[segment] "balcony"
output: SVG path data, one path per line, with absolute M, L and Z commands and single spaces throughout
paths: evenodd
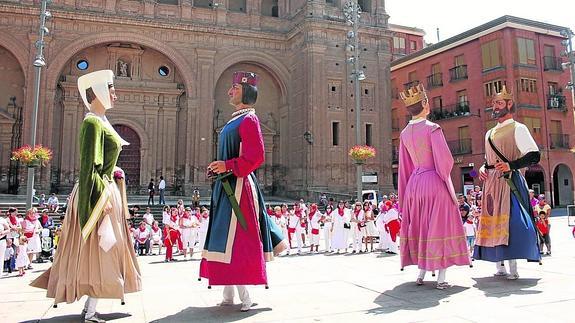
M 458 81 L 461 80 L 468 79 L 467 66 L 468 65 L 460 65 L 449 69 L 450 77 L 450 82 Z
M 392 131 L 395 132 L 400 131 L 400 128 L 399 119 L 397 118 L 393 119 L 392 120 Z
M 427 76 L 427 86 L 429 89 L 437 87 L 443 86 L 442 75 L 442 73 L 437 73 Z
M 562 71 L 562 59 L 559 57 L 548 56 L 544 56 L 544 71 Z
M 438 108 L 433 108 L 430 113 L 428 119 L 432 121 L 436 121 L 453 118 L 464 116 L 471 116 L 470 109 L 468 101 L 463 101 L 454 105 L 446 106 Z
M 398 164 L 399 160 L 399 154 L 398 147 L 392 146 L 392 164 Z
M 406 90 L 407 90 L 412 87 L 416 86 L 420 83 L 419 80 L 414 80 L 403 84 L 405 89 Z
M 555 94 L 557 95 L 549 95 L 547 98 L 547 109 L 550 110 L 556 110 L 561 111 L 563 112 L 567 110 L 566 107 L 566 97 L 563 95 L 559 95 Z
M 550 149 L 568 149 L 570 148 L 569 141 L 569 135 L 567 134 L 550 134 Z
M 471 138 L 466 138 L 468 139 L 462 139 L 450 141 L 447 141 L 448 146 L 452 154 L 453 155 L 457 155 L 470 154 L 472 150 L 471 147 Z

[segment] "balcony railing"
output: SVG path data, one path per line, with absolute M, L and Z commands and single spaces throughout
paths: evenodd
M 449 69 L 450 77 L 450 82 L 466 79 L 468 78 L 467 67 L 467 65 L 459 65 Z
M 550 134 L 550 149 L 568 149 L 570 148 L 569 141 L 569 135 L 567 134 Z
M 450 141 L 447 141 L 448 146 L 452 154 L 453 155 L 457 155 L 470 154 L 472 150 L 471 147 L 471 138 L 466 138 L 468 139 L 462 139 Z
M 562 71 L 562 60 L 560 57 L 548 56 L 544 56 L 544 71 Z
M 470 111 L 469 102 L 467 101 L 463 101 L 454 105 L 446 106 L 438 108 L 433 108 L 429 115 L 429 120 L 434 121 L 442 120 L 447 119 L 458 117 L 471 115 Z
M 399 152 L 398 147 L 392 146 L 392 164 L 398 164 L 399 160 Z
M 419 80 L 413 80 L 415 81 L 408 82 L 403 84 L 406 90 L 410 88 L 419 84 L 420 83 Z
M 427 77 L 427 87 L 430 88 L 438 87 L 443 86 L 442 73 L 436 73 L 428 76 Z
M 547 109 L 552 110 L 566 111 L 566 97 L 562 95 L 549 95 L 547 98 Z

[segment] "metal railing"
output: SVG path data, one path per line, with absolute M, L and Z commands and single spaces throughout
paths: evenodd
M 560 148 L 568 149 L 570 148 L 569 141 L 569 135 L 567 134 L 550 134 L 550 149 L 562 149 Z
M 392 131 L 399 131 L 400 129 L 400 125 L 399 120 L 398 118 L 394 118 L 393 120 L 392 118 Z
M 429 115 L 429 120 L 435 121 L 453 118 L 463 116 L 467 116 L 471 115 L 470 111 L 469 102 L 467 101 L 462 101 L 462 102 L 452 105 L 432 109 Z
M 548 95 L 547 98 L 547 109 L 551 110 L 552 109 L 563 111 L 566 111 L 566 97 L 563 95 Z
M 451 82 L 468 78 L 467 67 L 467 65 L 459 65 L 449 69 L 450 77 L 450 82 Z
M 438 87 L 443 86 L 442 73 L 436 73 L 428 76 L 427 77 L 427 87 L 430 88 Z
M 415 81 L 408 82 L 403 84 L 406 90 L 410 88 L 419 84 L 420 83 L 419 80 L 413 80 Z
M 544 56 L 544 71 L 562 71 L 562 60 L 560 57 L 548 56 Z
M 471 146 L 472 148 L 471 142 L 472 144 L 471 138 L 465 138 L 467 139 L 462 139 L 450 141 L 446 141 L 453 156 L 454 155 L 470 154 L 472 151 Z

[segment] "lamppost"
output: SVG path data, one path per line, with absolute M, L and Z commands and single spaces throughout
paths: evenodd
M 35 42 L 36 52 L 36 57 L 33 63 L 35 70 L 34 104 L 31 119 L 31 128 L 30 146 L 33 147 L 36 145 L 36 136 L 37 118 L 39 102 L 39 97 L 41 77 L 41 69 L 46 66 L 46 64 L 43 53 L 44 45 L 44 36 L 50 32 L 46 26 L 46 20 L 51 17 L 51 13 L 46 9 L 47 3 L 51 0 L 42 0 L 41 3 L 40 22 L 39 31 L 39 39 Z M 32 207 L 33 199 L 33 193 L 35 169 L 32 167 L 28 167 L 27 186 L 27 201 L 26 206 L 28 210 Z
M 569 68 L 571 75 L 571 81 L 567 85 L 567 89 L 571 90 L 573 96 L 575 97 L 575 54 L 573 46 L 572 39 L 575 35 L 570 29 L 565 29 L 560 32 L 561 36 L 566 38 L 561 42 L 565 49 L 560 55 L 567 57 L 567 62 L 561 64 L 561 68 L 565 70 L 565 69 Z
M 343 6 L 343 11 L 347 24 L 353 28 L 349 31 L 347 33 L 348 44 L 346 46 L 346 51 L 350 54 L 347 58 L 347 63 L 354 67 L 349 77 L 353 80 L 354 85 L 354 89 L 356 124 L 355 123 L 356 133 L 356 145 L 361 145 L 361 103 L 360 82 L 366 78 L 364 71 L 360 69 L 359 58 L 360 49 L 359 48 L 359 37 L 358 33 L 359 27 L 359 21 L 361 13 L 361 9 L 356 0 L 350 0 Z M 361 202 L 362 200 L 362 167 L 361 163 L 356 163 L 357 200 Z

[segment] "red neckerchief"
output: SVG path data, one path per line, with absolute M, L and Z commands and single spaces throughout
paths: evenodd
M 190 218 L 190 214 L 186 212 L 184 212 L 182 216 L 184 218 L 189 219 Z
M 175 222 L 177 219 L 177 215 L 170 215 L 170 218 L 172 222 Z
M 43 226 L 48 222 L 49 218 L 49 217 L 47 214 L 46 216 L 42 215 L 41 220 L 42 227 Z
M 333 212 L 333 209 L 329 211 L 326 210 L 326 215 L 329 215 L 327 216 L 331 215 L 332 211 Z
M 277 219 L 281 219 L 282 215 L 281 213 L 279 214 L 278 214 L 274 212 L 273 217 L 274 215 Z
M 209 213 L 208 212 L 204 212 L 201 214 L 204 219 L 208 219 L 209 217 Z
M 152 229 L 154 232 L 157 232 L 161 229 L 157 226 L 153 226 Z
M 354 208 L 354 213 L 356 217 L 358 216 L 361 211 L 361 209 L 359 210 L 355 210 Z
M 314 209 L 310 211 L 309 216 L 310 220 L 312 219 L 315 214 L 317 210 L 315 209 Z
M 9 218 L 11 224 L 13 225 L 17 225 L 18 221 L 17 222 L 17 217 L 13 215 L 10 215 Z
M 139 230 L 142 232 L 145 232 L 146 228 L 145 226 L 143 227 L 140 226 Z
M 194 215 L 197 219 L 199 222 L 201 219 L 201 218 L 200 214 L 196 212 Z
M 473 223 L 472 219 L 471 222 L 469 218 L 465 221 L 468 222 L 466 223 L 473 224 Z
M 296 210 L 294 211 L 296 216 L 301 218 L 302 216 L 302 210 L 300 209 L 298 210 Z
M 338 213 L 340 216 L 344 216 L 344 209 L 343 208 L 339 208 L 338 206 Z

